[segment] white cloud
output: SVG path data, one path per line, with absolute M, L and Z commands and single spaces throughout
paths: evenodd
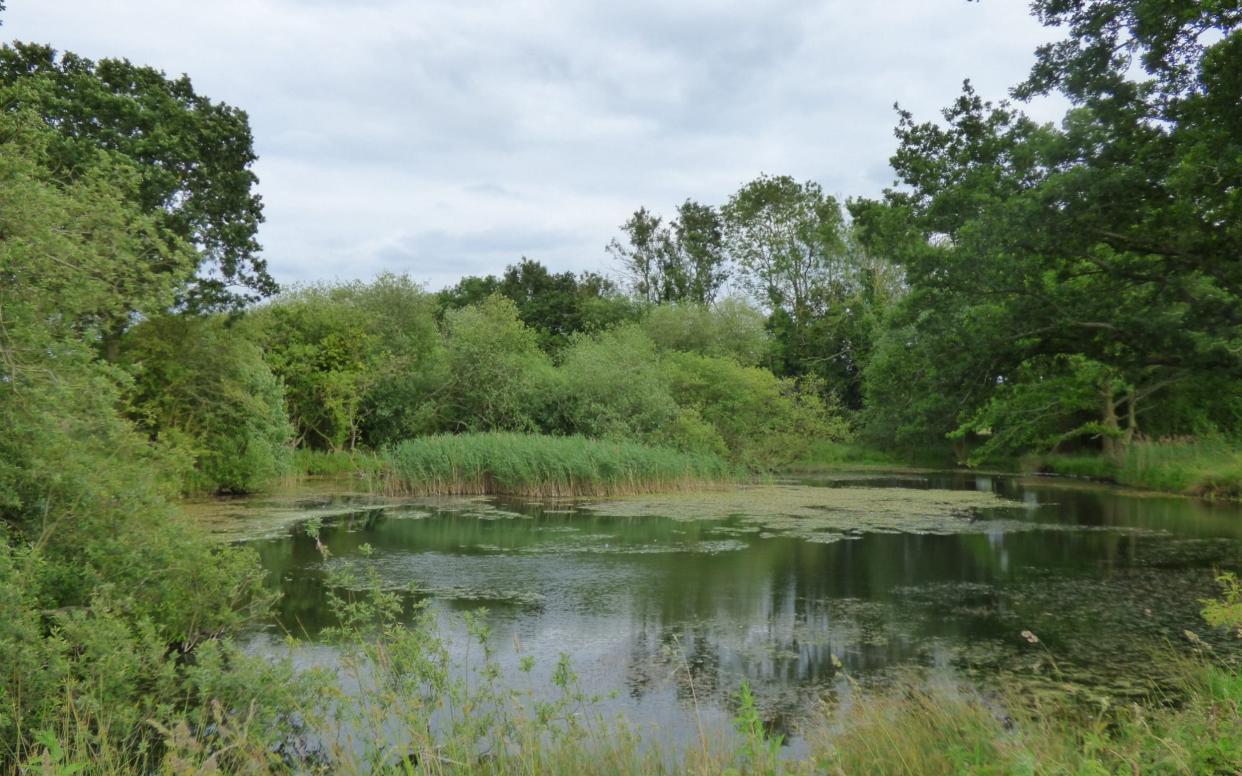
M 349 3 L 324 0 L 9 0 L 3 32 L 11 38 L 44 42 L 94 58 L 118 56 L 191 76 L 199 92 L 248 110 L 254 130 L 267 220 L 260 235 L 270 267 L 281 282 L 368 277 L 382 270 L 405 272 L 438 287 L 465 273 L 496 272 L 525 254 L 559 270 L 610 269 L 603 246 L 630 212 L 642 204 L 665 212 L 688 196 L 716 204 L 761 171 L 815 179 L 837 195 L 875 194 L 892 179 L 886 161 L 893 150 L 894 100 L 928 119 L 957 95 L 962 79 L 970 76 L 983 96 L 998 98 L 1027 72 L 1035 46 L 1049 37 L 1019 3 L 918 0 L 861 3 L 844 0 L 698 0 L 610 3 L 546 0 L 488 3 L 466 0 L 375 0 Z M 1037 117 L 1051 119 L 1054 106 L 1034 106 Z

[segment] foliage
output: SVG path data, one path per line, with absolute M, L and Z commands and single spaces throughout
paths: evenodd
M 30 312 L 30 319 L 10 321 L 9 328 L 22 323 L 30 336 L 77 336 L 94 347 L 135 314 L 151 314 L 172 303 L 177 289 L 193 270 L 194 262 L 189 246 L 170 235 L 159 219 L 136 208 L 129 202 L 142 181 L 140 172 L 120 156 L 100 153 L 92 166 L 68 182 L 54 174 L 53 138 L 34 114 L 25 112 L 0 116 L 0 222 L 4 236 L 1 292 L 8 307 Z M 5 88 L 2 95 L 5 101 L 18 101 L 21 89 Z
M 251 314 L 252 328 L 271 368 L 285 385 L 286 399 L 299 446 L 330 450 L 354 449 L 363 441 L 374 446 L 426 430 L 433 423 L 424 399 L 444 380 L 441 346 L 434 319 L 433 300 L 405 276 L 382 275 L 373 282 L 312 286 L 285 294 Z
M 738 265 L 741 282 L 759 303 L 774 309 L 783 309 L 797 322 L 804 323 L 813 313 L 824 285 L 832 283 L 834 269 L 844 252 L 844 217 L 837 200 L 824 194 L 816 182 L 799 183 L 789 176 L 772 177 L 764 175 L 743 186 L 722 209 L 728 250 Z
M 756 468 L 776 467 L 800 459 L 815 440 L 842 440 L 849 432 L 835 407 L 823 401 L 817 386 L 777 377 L 767 370 L 743 366 L 729 358 L 716 358 L 688 353 L 669 353 L 662 359 L 674 398 L 681 407 L 694 412 L 717 431 L 733 459 Z
M 1116 482 L 1123 485 L 1210 498 L 1237 498 L 1242 495 L 1242 453 L 1233 442 L 1210 438 L 1190 439 L 1138 440 L 1109 456 L 1089 453 L 1048 454 L 1029 456 L 1024 462 L 1025 468 Z
M 736 297 L 730 297 L 709 306 L 694 304 L 664 304 L 651 307 L 641 321 L 642 330 L 662 349 L 691 352 L 709 356 L 730 357 L 746 366 L 757 366 L 765 361 L 771 347 L 770 337 L 765 328 L 765 320 L 762 312 Z
M 1227 773 L 1242 769 L 1242 718 L 1242 681 L 1231 671 L 1201 664 L 1189 666 L 1181 689 L 1182 703 L 1152 704 L 1092 711 L 1062 704 L 1042 705 L 1015 699 L 1000 714 L 985 701 L 975 696 L 906 688 L 886 695 L 873 695 L 853 707 L 839 734 L 815 743 L 817 772 L 933 774 L 990 773 Z
M 1106 366 L 1077 355 L 1027 361 L 1016 373 L 1013 380 L 998 387 L 988 401 L 948 436 L 952 439 L 960 439 L 971 433 L 983 439 L 983 444 L 971 453 L 971 462 L 978 462 L 1031 449 L 1046 449 L 1055 451 L 1063 445 L 1083 437 L 1107 435 L 1116 440 L 1124 434 L 1118 427 L 1107 428 L 1098 419 L 1100 403 L 1111 400 L 1118 379 Z
M 852 469 L 864 467 L 875 467 L 885 469 L 901 468 L 909 462 L 898 458 L 886 451 L 870 448 L 850 442 L 826 441 L 817 441 L 810 444 L 804 456 L 790 464 L 792 468 L 798 471 L 812 471 L 818 469 Z
M 611 281 L 597 274 L 587 272 L 577 276 L 570 272 L 552 273 L 541 263 L 523 258 L 518 264 L 509 266 L 502 277 L 465 277 L 455 286 L 440 292 L 437 296 L 442 312 L 482 303 L 492 294 L 500 294 L 513 302 L 523 323 L 538 333 L 542 347 L 549 352 L 559 350 L 574 334 L 597 332 L 632 319 L 637 312 L 629 300 L 619 295 Z
M 547 389 L 552 379 L 551 362 L 540 349 L 536 332 L 521 322 L 516 305 L 506 297 L 494 294 L 478 305 L 448 312 L 444 323 L 447 378 L 437 398 L 441 428 L 457 431 L 534 431 L 546 414 Z
M 96 62 L 71 53 L 58 54 L 49 46 L 17 43 L 0 48 L 0 86 L 8 87 L 7 112 L 35 112 L 54 132 L 48 139 L 49 166 L 76 177 L 89 176 L 105 159 L 120 159 L 140 171 L 135 186 L 124 192 L 127 200 L 156 221 L 173 248 L 181 243 L 194 245 L 203 274 L 184 294 L 186 301 L 202 305 L 236 304 L 275 292 L 275 283 L 267 272 L 254 235 L 262 218 L 261 198 L 252 190 L 258 181 L 251 170 L 255 157 L 246 113 L 195 93 L 188 76 L 170 79 L 156 69 L 132 65 L 128 60 L 106 59 Z M 180 264 L 156 265 L 153 269 L 183 282 Z M 247 290 L 239 294 L 230 289 L 239 285 Z
M 640 329 L 631 326 L 617 329 L 592 337 L 579 336 L 564 351 L 557 371 L 554 427 L 565 432 L 595 438 L 655 439 L 679 415 L 679 409 L 670 392 L 653 343 Z
M 613 239 L 607 249 L 620 264 L 636 297 L 650 303 L 676 302 L 703 305 L 712 304 L 729 275 L 724 248 L 724 224 L 720 214 L 715 208 L 688 199 L 677 207 L 677 216 L 666 225 L 662 218 L 641 207 L 621 226 L 626 242 Z
M 1194 3 L 1157 4 L 1140 0 L 1052 0 L 1034 5 L 1044 23 L 1069 25 L 1069 37 L 1039 50 L 1031 78 L 1014 92 L 1022 98 L 1059 89 L 1075 103 L 1059 126 L 1037 124 L 1009 105 L 984 102 L 968 84 L 940 123 L 919 123 L 902 111 L 893 163 L 903 188 L 887 192 L 884 204 L 854 202 L 852 210 L 865 235 L 901 262 L 914 291 L 894 321 L 908 354 L 909 371 L 896 355 L 869 375 L 870 416 L 892 425 L 966 434 L 994 420 L 1029 426 L 1024 430 L 992 427 L 993 434 L 1020 444 L 1054 445 L 1068 432 L 1090 432 L 1107 454 L 1138 435 L 1142 416 L 1180 384 L 1236 380 L 1242 368 L 1241 279 L 1235 262 L 1242 236 L 1236 228 L 1238 165 L 1242 40 L 1236 8 Z M 1068 401 L 1060 418 L 1046 414 L 1038 431 L 1028 425 L 1033 400 L 1053 391 L 1049 379 L 1080 393 L 1084 372 L 1072 364 L 1091 364 L 1098 378 L 1095 426 L 1083 424 L 1081 401 Z M 953 389 L 934 412 L 887 389 L 903 382 Z M 1227 417 L 1226 395 L 1210 398 L 1212 417 Z
M 1206 622 L 1213 627 L 1232 629 L 1242 639 L 1242 585 L 1235 574 L 1226 572 L 1217 576 L 1217 581 L 1221 588 L 1223 598 L 1203 601 L 1204 608 L 1202 613 Z
M 292 470 L 295 475 L 318 476 L 329 476 L 352 475 L 368 477 L 375 473 L 378 468 L 378 458 L 376 453 L 363 451 L 341 451 L 335 452 L 316 450 L 308 448 L 293 450 L 292 461 Z
M 144 322 L 127 335 L 122 351 L 123 361 L 137 372 L 129 401 L 137 420 L 157 441 L 186 452 L 195 464 L 183 487 L 187 492 L 208 491 L 240 493 L 253 491 L 287 471 L 292 430 L 285 411 L 283 386 L 270 372 L 258 348 L 242 337 L 225 319 L 166 316 Z
M 734 720 L 734 726 L 741 739 L 741 743 L 737 757 L 746 773 L 765 774 L 776 774 L 783 770 L 781 762 L 781 751 L 783 740 L 781 735 L 769 735 L 757 708 L 754 696 L 748 683 L 743 682 L 739 690 L 738 713 Z
M 440 435 L 405 441 L 384 453 L 388 489 L 396 492 L 421 495 L 480 494 L 506 494 L 553 497 L 569 497 L 642 493 L 689 488 L 737 478 L 740 472 L 715 455 L 692 454 L 630 442 L 593 440 L 578 436 L 560 437 L 505 433 L 482 434 Z
M 246 551 L 214 548 L 171 510 L 170 462 L 117 412 L 128 384 L 125 373 L 99 360 L 97 347 L 112 315 L 135 309 L 153 310 L 170 301 L 170 285 L 146 281 L 144 263 L 171 245 L 159 236 L 157 219 L 136 210 L 120 188 L 131 183 L 124 167 L 101 163 L 101 169 L 62 183 L 44 168 L 48 130 L 25 122 L 25 116 L 2 116 L 4 144 L 0 144 L 0 196 L 14 199 L 0 208 L 0 312 L 0 694 L 0 767 L 12 768 L 54 739 L 63 755 L 141 769 L 159 739 L 148 721 L 207 711 L 200 689 L 230 704 L 256 692 L 244 660 L 225 659 L 227 648 L 207 644 L 260 612 L 267 601 L 255 557 Z M 186 654 L 201 653 L 200 674 L 185 666 Z M 203 683 L 239 690 L 229 697 Z

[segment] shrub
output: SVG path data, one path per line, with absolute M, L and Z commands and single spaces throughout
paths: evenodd
M 428 397 L 444 380 L 440 337 L 434 319 L 434 298 L 404 276 L 382 275 L 372 282 L 312 286 L 289 292 L 250 314 L 250 325 L 274 373 L 285 383 L 291 420 L 296 429 L 299 446 L 338 451 L 364 443 L 374 446 L 432 429 Z
M 445 318 L 445 342 L 447 379 L 437 400 L 440 428 L 453 431 L 535 430 L 546 416 L 549 390 L 553 378 L 551 363 L 539 347 L 537 334 L 520 321 L 515 304 L 505 297 L 493 295 L 480 304 L 446 312 Z
M 293 431 L 286 417 L 283 388 L 262 359 L 261 352 L 224 319 L 168 316 L 144 322 L 126 337 L 122 357 L 134 369 L 135 377 L 131 408 L 142 426 L 158 441 L 187 453 L 194 467 L 186 473 L 183 486 L 186 491 L 251 492 L 289 470 L 290 446 Z
M 592 437 L 648 439 L 663 433 L 679 417 L 679 409 L 670 392 L 659 363 L 654 344 L 640 329 L 630 326 L 593 336 L 577 336 L 565 351 L 558 371 L 555 430 Z
M 804 386 L 793 380 L 778 378 L 765 369 L 743 366 L 728 358 L 716 358 L 686 353 L 666 354 L 663 360 L 674 396 L 682 407 L 691 410 L 716 429 L 733 459 L 751 466 L 765 468 L 793 462 L 803 457 L 812 443 L 822 440 L 841 440 L 848 435 L 846 424 L 833 407 L 824 402 L 815 386 Z

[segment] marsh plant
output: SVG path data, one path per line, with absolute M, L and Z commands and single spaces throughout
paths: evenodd
M 500 432 L 482 434 L 438 435 L 401 442 L 384 454 L 384 488 L 391 493 L 434 496 L 496 494 L 554 498 L 634 494 L 695 489 L 713 484 L 741 480 L 744 470 L 711 453 L 694 453 L 624 441 L 598 440 L 577 436 L 559 437 Z

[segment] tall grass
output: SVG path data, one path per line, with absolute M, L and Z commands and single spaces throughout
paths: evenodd
M 1174 695 L 1144 704 L 1116 708 L 1106 704 L 1092 708 L 1063 701 L 1014 700 L 1004 703 L 988 702 L 976 695 L 908 686 L 885 695 L 866 695 L 842 714 L 841 728 L 821 726 L 810 731 L 815 772 L 853 774 L 1095 774 L 1146 773 L 1197 774 L 1242 773 L 1242 678 L 1234 671 L 1190 660 L 1170 670 L 1183 672 Z
M 373 474 L 379 467 L 379 461 L 374 453 L 367 451 L 326 451 L 300 448 L 293 451 L 292 468 L 295 476 L 365 476 Z
M 577 436 L 559 437 L 511 433 L 474 434 L 429 436 L 403 442 L 383 453 L 383 485 L 388 492 L 415 495 L 467 495 L 498 494 L 540 497 L 576 497 L 623 495 L 686 489 L 741 478 L 745 472 L 715 455 L 685 452 L 631 442 L 595 440 Z
M 1139 441 L 1125 447 L 1115 457 L 1096 454 L 1064 454 L 1039 456 L 1026 460 L 1025 468 L 1071 476 L 1089 477 L 1147 489 L 1217 498 L 1242 498 L 1242 449 L 1222 440 L 1184 439 L 1186 440 Z

